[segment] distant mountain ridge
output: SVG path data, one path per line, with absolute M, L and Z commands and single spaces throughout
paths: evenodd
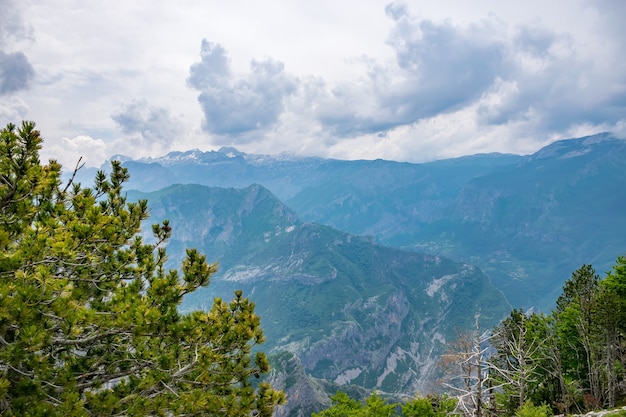
M 480 266 L 516 307 L 550 309 L 565 279 L 583 263 L 593 263 L 600 272 L 605 272 L 626 249 L 626 163 L 626 142 L 606 133 L 581 138 L 557 141 L 531 155 L 485 154 L 419 164 L 377 160 L 348 161 L 288 155 L 248 155 L 231 148 L 208 152 L 193 151 L 171 153 L 162 158 L 124 162 L 131 172 L 129 187 L 147 191 L 156 190 L 176 183 L 243 188 L 260 183 L 294 210 L 303 221 L 320 223 L 357 235 L 370 235 L 383 244 L 435 254 L 440 254 Z
M 411 175 L 415 169 L 424 165 L 442 166 L 451 164 L 470 167 L 482 167 L 488 169 L 493 166 L 514 163 L 523 157 L 517 155 L 496 153 L 490 154 L 481 154 L 421 164 L 380 160 L 364 160 L 348 161 L 315 157 L 304 157 L 286 153 L 275 155 L 264 155 L 246 154 L 231 147 L 224 147 L 216 151 L 205 152 L 197 150 L 182 152 L 171 152 L 162 157 L 135 159 L 119 155 L 110 159 L 122 161 L 124 165 L 135 172 L 127 187 L 147 191 L 154 191 L 171 184 L 197 184 L 213 186 L 243 188 L 255 183 L 263 184 L 284 202 L 306 187 L 323 184 L 329 176 L 346 173 L 346 165 L 357 167 L 373 164 L 393 165 L 405 170 Z M 108 170 L 108 163 L 105 163 L 102 168 Z

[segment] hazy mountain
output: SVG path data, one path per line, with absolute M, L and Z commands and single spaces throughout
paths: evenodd
M 583 263 L 592 263 L 603 274 L 626 249 L 626 152 L 626 142 L 605 134 L 583 138 L 556 142 L 534 154 L 499 166 L 486 165 L 490 170 L 481 172 L 473 165 L 463 166 L 477 161 L 466 158 L 421 165 L 430 175 L 423 181 L 407 181 L 403 176 L 390 174 L 396 181 L 384 181 L 385 173 L 357 171 L 352 178 L 342 177 L 330 180 L 326 185 L 306 188 L 287 202 L 306 220 L 322 222 L 350 232 L 372 234 L 380 241 L 394 246 L 415 248 L 430 253 L 438 253 L 475 263 L 490 274 L 495 285 L 502 289 L 513 305 L 549 309 L 556 298 L 565 279 Z M 367 167 L 373 171 L 373 164 Z
M 316 187 L 347 175 L 353 178 L 355 173 L 362 169 L 367 173 L 387 172 L 394 175 L 399 174 L 403 181 L 414 182 L 422 182 L 430 179 L 432 175 L 446 186 L 451 186 L 466 182 L 470 178 L 490 171 L 494 167 L 518 162 L 523 157 L 507 154 L 482 154 L 424 164 L 415 164 L 381 160 L 368 161 L 364 160 L 349 161 L 311 157 L 300 157 L 289 154 L 269 155 L 245 154 L 227 146 L 217 151 L 202 152 L 197 150 L 170 153 L 164 157 L 135 160 L 122 156 L 118 156 L 111 158 L 120 161 L 131 171 L 132 175 L 127 187 L 145 191 L 154 191 L 171 184 L 197 184 L 210 186 L 243 188 L 256 183 L 262 184 L 283 201 L 288 200 L 307 187 Z M 88 182 L 92 180 L 92 172 L 80 178 Z M 380 181 L 393 182 L 398 179 L 385 176 Z M 450 169 L 459 174 L 464 174 L 459 177 L 451 173 Z M 106 171 L 109 165 L 107 162 L 103 167 Z
M 129 199 L 148 198 L 152 221 L 168 218 L 174 233 L 167 249 L 172 261 L 180 261 L 185 247 L 195 247 L 206 253 L 209 260 L 218 260 L 221 268 L 209 287 L 190 295 L 184 302 L 185 309 L 210 307 L 215 296 L 230 300 L 235 289 L 242 289 L 256 304 L 267 339 L 265 350 L 293 352 L 309 376 L 337 385 L 353 384 L 390 392 L 412 393 L 416 390 L 427 391 L 432 381 L 438 356 L 447 341 L 456 338 L 456 330 L 471 328 L 479 311 L 483 327 L 491 327 L 508 313 L 510 306 L 503 295 L 477 267 L 441 257 L 377 245 L 371 237 L 359 237 L 319 224 L 301 222 L 294 213 L 264 187 L 255 185 L 242 189 L 227 189 L 194 185 L 176 185 L 151 193 L 129 192 Z
M 626 142 L 606 133 L 577 139 L 558 141 L 529 156 L 495 154 L 479 155 L 421 164 L 400 163 L 391 161 L 345 161 L 316 158 L 301 158 L 288 155 L 248 155 L 227 147 L 216 152 L 195 151 L 172 153 L 162 158 L 125 162 L 131 173 L 130 187 L 150 191 L 172 183 L 194 183 L 225 187 L 246 187 L 254 183 L 262 184 L 298 213 L 304 221 L 321 223 L 356 235 L 370 235 L 382 244 L 434 254 L 440 254 L 477 265 L 489 274 L 497 287 L 501 288 L 514 306 L 550 309 L 566 278 L 583 263 L 592 263 L 600 273 L 605 272 L 626 249 L 626 163 Z

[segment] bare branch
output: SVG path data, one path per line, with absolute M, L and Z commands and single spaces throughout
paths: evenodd
M 72 184 L 78 171 L 85 165 L 85 163 L 81 163 L 83 157 L 81 156 L 80 156 L 74 169 L 71 177 L 62 192 L 62 195 L 65 195 L 67 191 Z

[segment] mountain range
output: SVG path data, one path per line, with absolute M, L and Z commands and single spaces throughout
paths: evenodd
M 244 188 L 254 184 L 261 184 L 297 213 L 301 221 L 321 223 L 355 235 L 369 235 L 382 245 L 440 255 L 479 266 L 504 293 L 513 306 L 549 311 L 570 273 L 585 263 L 592 263 L 600 273 L 606 272 L 626 247 L 626 141 L 607 133 L 580 138 L 557 141 L 531 155 L 483 154 L 419 164 L 379 160 L 347 161 L 287 155 L 248 155 L 231 148 L 208 152 L 193 151 L 172 153 L 157 159 L 135 160 L 121 157 L 132 175 L 128 187 L 144 191 L 154 191 L 172 184 L 200 184 L 215 187 Z
M 431 352 L 439 352 L 446 342 L 455 338 L 457 329 L 472 327 L 478 312 L 483 326 L 494 326 L 510 307 L 503 294 L 494 287 L 484 273 L 473 265 L 455 262 L 443 257 L 378 245 L 369 237 L 355 236 L 321 224 L 301 222 L 294 213 L 264 187 L 255 185 L 242 189 L 228 189 L 194 185 L 175 185 L 150 193 L 130 192 L 129 199 L 148 199 L 152 218 L 167 218 L 174 232 L 167 248 L 173 263 L 179 263 L 186 247 L 195 247 L 219 263 L 219 270 L 209 287 L 189 295 L 184 302 L 184 309 L 210 308 L 214 298 L 230 299 L 235 289 L 242 289 L 255 303 L 267 338 L 266 349 L 275 351 L 286 350 L 295 353 L 310 375 L 340 383 L 357 383 L 361 386 L 395 392 L 425 388 L 436 358 Z M 413 369 L 410 375 L 397 369 Z
M 459 330 L 474 328 L 476 320 L 486 330 L 503 318 L 513 306 L 550 311 L 567 277 L 583 263 L 591 263 L 603 274 L 626 249 L 626 142 L 607 133 L 583 138 L 558 141 L 531 155 L 485 154 L 420 164 L 385 161 L 347 161 L 279 155 L 248 155 L 229 147 L 210 152 L 176 152 L 157 159 L 135 160 L 118 156 L 130 173 L 128 199 L 148 198 L 153 223 L 168 218 L 174 230 L 168 249 L 172 263 L 180 261 L 186 247 L 196 247 L 221 265 L 210 286 L 185 298 L 183 309 L 209 308 L 214 297 L 229 299 L 235 289 L 240 289 L 256 303 L 267 339 L 264 349 L 273 352 L 277 367 L 272 377 L 292 400 L 278 415 L 307 415 L 329 404 L 328 395 L 339 389 L 373 389 L 398 395 L 432 391 L 437 372 L 437 359 Z M 87 169 L 77 175 L 86 184 L 94 174 Z

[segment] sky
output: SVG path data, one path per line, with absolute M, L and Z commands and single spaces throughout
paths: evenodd
M 626 0 L 531 0 L 512 2 L 497 0 L 428 0 L 397 2 L 386 0 L 264 0 L 176 0 L 0 0 L 0 126 L 32 119 L 45 139 L 42 155 L 73 167 L 81 156 L 88 166 L 98 166 L 119 153 L 134 158 L 162 156 L 169 152 L 196 149 L 207 151 L 229 145 L 247 153 L 268 154 L 287 153 L 344 159 L 382 159 L 417 162 L 488 152 L 528 154 L 556 140 L 609 131 L 622 138 L 626 132 Z

